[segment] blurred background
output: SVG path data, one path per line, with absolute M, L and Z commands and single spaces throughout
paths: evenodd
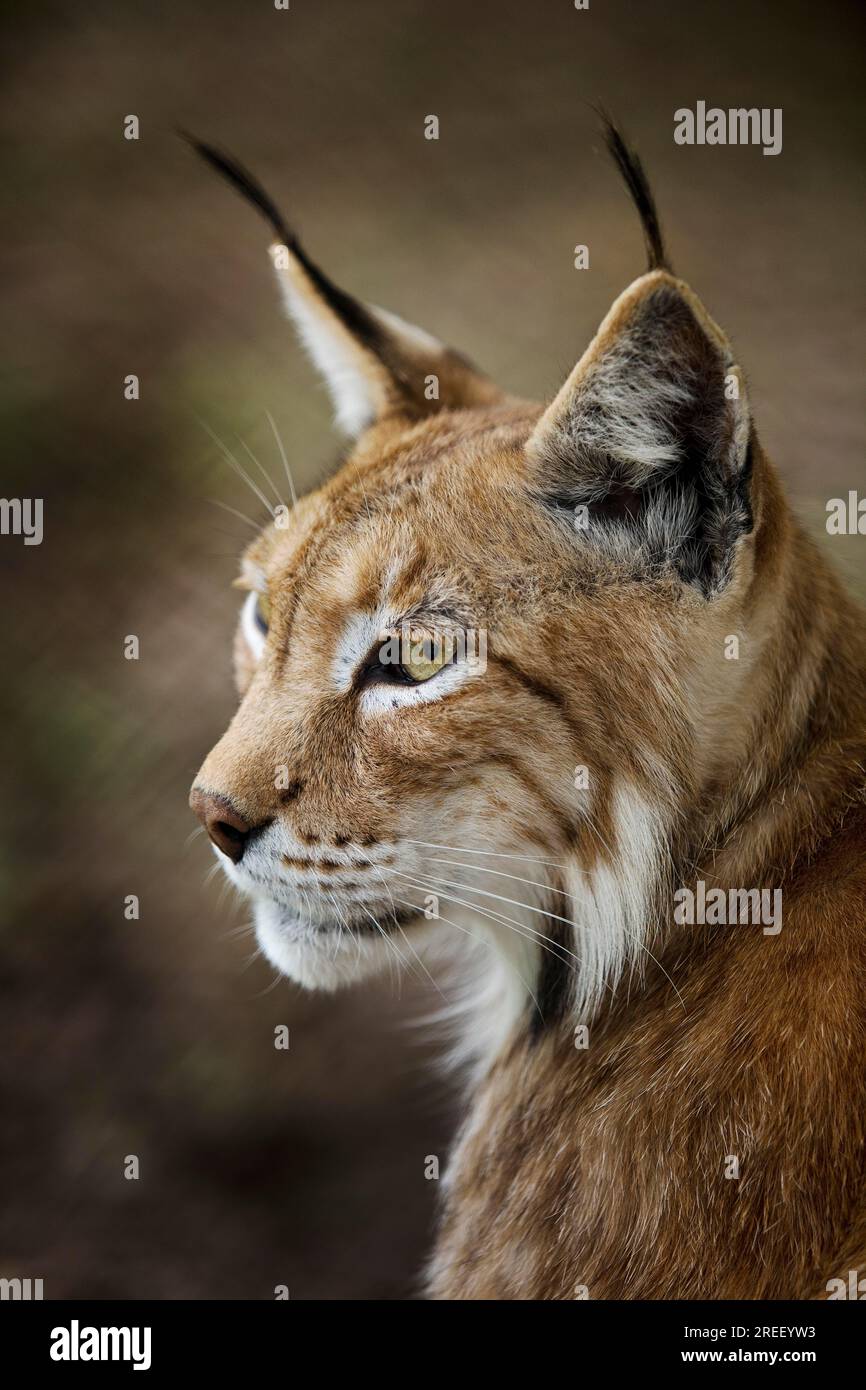
M 601 152 L 590 102 L 603 101 L 626 126 L 653 178 L 674 262 L 732 337 L 750 378 L 759 429 L 805 520 L 860 587 L 858 538 L 826 538 L 825 501 L 866 486 L 863 401 L 863 6 L 833 0 L 755 5 L 747 0 L 594 0 L 580 13 L 569 0 L 295 0 L 282 12 L 269 1 L 5 6 L 2 114 L 6 224 L 3 495 L 45 498 L 43 545 L 3 536 L 3 804 L 0 981 L 0 1275 L 44 1278 L 46 1297 L 271 1298 L 278 1283 L 299 1298 L 413 1298 L 432 1227 L 436 1183 L 424 1180 L 425 1156 L 446 1154 L 456 1099 L 433 1067 L 437 1043 L 417 1021 L 437 996 L 389 980 L 332 998 L 303 996 L 255 955 L 244 906 L 225 895 L 185 802 L 194 772 L 233 711 L 229 649 L 239 601 L 228 585 L 252 529 L 209 498 L 260 521 L 264 511 L 227 466 L 201 421 L 238 453 L 243 439 L 278 480 L 280 463 L 265 415 L 273 413 L 299 485 L 309 487 L 332 467 L 337 448 L 326 396 L 279 313 L 261 222 L 173 134 L 178 125 L 233 151 L 274 191 L 320 264 L 349 289 L 399 312 L 464 350 L 520 395 L 552 395 L 614 297 L 644 267 L 640 231 L 622 186 Z M 673 145 L 673 111 L 702 99 L 710 105 L 783 108 L 783 152 Z M 590 246 L 590 270 L 574 271 L 574 244 Z M 123 399 L 126 374 L 140 376 L 140 400 Z M 440 117 L 439 142 L 422 138 L 426 115 Z M 273 1047 L 277 1024 L 291 1028 L 288 1052 Z M 140 1180 L 123 1178 L 127 1154 L 139 1156 Z M 139 895 L 140 920 L 125 920 L 126 895 Z M 140 119 L 139 141 L 122 138 L 128 114 Z M 128 634 L 140 638 L 140 660 L 123 659 Z

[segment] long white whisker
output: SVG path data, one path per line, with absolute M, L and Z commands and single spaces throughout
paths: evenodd
M 427 848 L 433 848 L 445 851 L 504 858 L 522 860 L 528 863 L 538 863 L 554 867 L 569 873 L 568 866 L 563 865 L 558 862 L 525 854 L 514 854 L 456 846 L 406 839 L 405 843 Z
M 246 935 L 252 935 L 255 931 L 255 927 L 253 922 L 247 922 L 238 927 L 231 928 L 222 934 L 227 940 L 233 940 Z
M 516 922 L 506 915 L 484 907 L 476 903 L 459 898 L 442 890 L 438 885 L 445 880 L 438 880 L 422 874 L 429 882 L 425 885 L 413 881 L 409 875 L 397 870 L 387 870 L 407 880 L 420 892 L 432 892 L 458 905 L 463 906 L 507 927 L 522 937 L 552 954 L 570 969 L 577 969 L 562 958 L 566 954 L 579 963 L 579 957 L 558 942 L 526 924 Z M 469 885 L 458 885 L 470 891 L 484 891 L 472 889 Z M 529 906 L 518 902 L 517 906 Z
M 270 476 L 265 469 L 263 465 L 252 451 L 250 447 L 240 436 L 236 435 L 236 439 L 260 472 L 277 499 L 278 506 L 285 507 L 285 503 L 276 488 Z
M 536 880 L 532 880 L 480 865 L 467 865 L 460 861 L 454 861 L 433 856 L 424 857 L 424 862 L 431 863 L 447 864 L 455 867 L 470 868 L 475 872 L 483 872 L 540 888 L 574 900 L 574 895 L 565 890 L 556 888 L 548 884 L 539 885 Z
M 591 930 L 584 925 L 531 905 L 490 893 L 486 890 L 476 888 L 469 884 L 442 879 L 438 879 L 434 876 L 423 875 L 430 878 L 432 883 L 440 882 L 489 897 L 498 898 L 502 901 L 525 908 L 530 911 L 539 913 L 554 920 L 562 921 L 575 929 L 586 931 Z M 626 930 L 625 934 L 633 943 L 651 959 L 668 980 L 685 1010 L 685 1005 L 680 992 L 671 977 L 650 949 L 635 932 Z M 568 949 L 553 941 L 559 950 Z M 539 933 L 539 937 L 544 940 L 553 940 Z M 581 959 L 575 955 L 576 960 Z
M 328 890 L 323 889 L 321 890 L 330 902 L 336 913 L 339 930 L 339 934 L 334 947 L 334 952 L 332 960 L 335 960 L 338 952 L 342 944 L 344 934 L 345 920 L 339 905 L 333 896 Z
M 376 871 L 388 894 L 394 913 L 396 926 L 407 945 L 432 984 L 444 999 L 446 998 L 438 983 L 411 943 L 397 917 L 395 903 L 389 884 L 384 878 L 378 866 L 374 866 Z
M 230 513 L 245 522 L 256 531 L 260 531 L 262 529 L 260 525 L 243 513 L 217 499 L 207 498 L 208 503 L 219 507 L 225 511 Z M 230 534 L 227 532 L 221 532 L 221 534 Z
M 396 922 L 397 928 L 401 936 L 431 983 L 446 1003 L 448 1002 L 446 996 L 436 980 L 423 960 L 412 945 L 405 931 L 400 923 Z
M 364 904 L 360 903 L 362 909 L 374 924 L 385 943 L 393 950 L 404 969 L 408 970 L 412 974 L 416 974 L 413 968 L 402 954 L 378 921 Z
M 277 427 L 273 418 L 269 412 L 265 412 L 276 441 L 283 463 L 289 487 L 293 505 L 297 505 L 298 498 L 286 455 Z
M 245 973 L 252 965 L 263 953 L 261 947 L 258 947 L 252 954 L 247 957 L 242 968 L 241 973 Z
M 275 971 L 274 978 L 269 985 L 253 997 L 257 999 L 262 998 L 275 990 L 282 981 L 283 977 L 278 971 Z M 273 966 L 269 967 L 274 970 Z M 258 954 L 262 954 L 260 951 Z
M 491 948 L 491 943 L 462 925 L 440 915 L 438 920 L 459 930 L 489 949 Z M 511 964 L 521 982 L 540 1013 L 541 1011 L 537 998 L 529 984 L 520 972 Z M 396 900 L 410 907 L 415 907 L 410 901 L 399 899 Z M 449 895 L 443 894 L 447 901 Z
M 422 875 L 429 878 L 434 882 L 438 881 L 450 887 L 455 887 L 519 907 L 523 909 L 563 923 L 573 928 L 578 925 L 571 919 L 524 902 L 506 897 L 481 888 L 477 888 L 470 884 L 438 877 L 433 875 Z M 397 870 L 389 870 L 397 873 L 402 872 Z
M 273 507 L 249 475 L 222 441 L 205 421 L 200 419 L 199 422 L 219 449 L 230 466 L 247 484 L 258 498 L 271 516 L 273 517 Z

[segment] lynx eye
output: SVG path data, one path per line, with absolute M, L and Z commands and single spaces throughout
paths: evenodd
M 403 628 L 391 631 L 377 643 L 360 673 L 359 684 L 382 683 L 419 685 L 429 681 L 455 659 L 455 640 L 451 633 L 418 628 L 414 629 Z
M 377 643 L 360 673 L 359 680 L 361 684 L 378 683 L 390 683 L 413 685 L 426 683 L 454 659 L 454 641 L 449 633 L 436 633 L 428 629 L 403 629 L 392 630 Z
M 269 628 L 270 616 L 270 602 L 268 597 L 265 593 L 257 592 L 254 610 L 254 618 L 256 625 L 262 633 L 267 633 Z
M 453 654 L 450 641 L 445 634 L 430 635 L 426 634 L 422 636 L 411 636 L 403 645 L 402 659 L 399 667 L 409 681 L 418 684 L 428 681 L 449 663 Z

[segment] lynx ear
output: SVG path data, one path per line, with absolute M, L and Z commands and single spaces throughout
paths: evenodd
M 744 381 L 727 341 L 688 287 L 665 270 L 655 270 L 634 282 L 613 305 L 594 340 L 536 426 L 528 447 L 533 474 L 544 497 L 558 507 L 585 507 L 588 535 L 649 566 L 671 566 L 706 592 L 725 582 L 734 541 L 752 526 L 749 498 L 750 420 Z
M 335 285 L 308 256 L 299 241 L 261 185 L 236 160 L 186 135 L 195 150 L 260 210 L 277 236 L 270 252 L 287 309 L 310 356 L 322 374 L 331 393 L 338 425 L 353 437 L 374 422 L 393 415 L 416 419 L 436 411 L 490 403 L 502 397 L 497 387 L 460 354 L 391 313 L 359 301 Z

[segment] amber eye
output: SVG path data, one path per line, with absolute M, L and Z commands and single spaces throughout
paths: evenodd
M 266 594 L 259 592 L 256 597 L 256 602 L 254 610 L 254 617 L 256 624 L 263 633 L 267 633 L 269 628 L 270 614 L 270 601 Z
M 453 642 L 449 633 L 428 633 L 412 633 L 408 640 L 404 640 L 400 668 L 406 679 L 413 683 L 425 683 L 451 662 L 453 655 Z
M 358 677 L 360 685 L 375 683 L 421 684 L 430 680 L 455 659 L 457 645 L 451 632 L 437 632 L 431 629 L 403 628 L 386 633 L 370 654 Z

